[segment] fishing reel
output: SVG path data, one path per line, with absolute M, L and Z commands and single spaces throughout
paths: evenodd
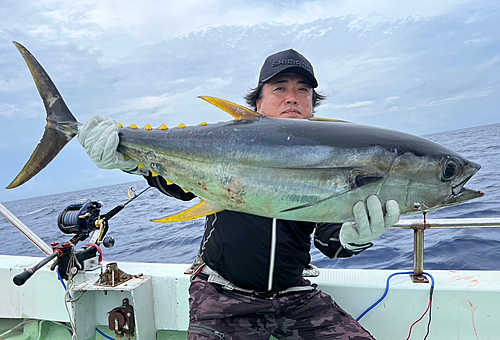
M 97 237 L 92 237 L 91 243 L 95 243 L 100 244 L 102 242 L 105 247 L 110 248 L 114 245 L 114 239 L 110 237 L 103 238 L 108 229 L 108 221 L 107 214 L 103 216 L 100 215 L 100 209 L 102 206 L 101 202 L 93 201 L 86 199 L 88 200 L 81 200 L 65 208 L 59 215 L 57 221 L 58 226 L 61 231 L 66 234 L 75 234 L 75 235 L 70 242 L 74 244 L 87 238 L 93 231 L 99 231 Z
M 101 203 L 99 202 L 88 200 L 81 200 L 73 204 L 72 204 L 65 208 L 59 215 L 57 221 L 58 226 L 61 231 L 66 234 L 77 234 L 82 233 L 88 235 L 93 231 L 97 230 L 95 222 L 99 219 Z

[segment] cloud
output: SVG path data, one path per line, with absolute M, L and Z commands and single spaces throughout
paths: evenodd
M 372 105 L 375 102 L 373 101 L 359 101 L 361 102 L 356 102 L 351 104 L 345 105 L 345 108 L 356 108 L 368 106 Z
M 390 96 L 385 99 L 385 103 L 393 103 L 393 102 L 398 100 L 399 99 L 401 98 L 398 96 Z
M 0 104 L 0 116 L 3 116 L 9 118 L 13 116 L 14 116 L 15 113 L 19 113 L 20 111 L 16 104 Z
M 287 6 L 280 2 L 259 1 L 255 2 L 243 1 L 226 1 L 210 0 L 204 1 L 190 0 L 179 2 L 160 2 L 152 0 L 134 1 L 109 1 L 89 0 L 74 2 L 61 0 L 10 3 L 0 25 L 0 30 L 18 30 L 26 33 L 37 41 L 58 45 L 77 41 L 81 48 L 97 48 L 104 52 L 101 57 L 102 61 L 111 62 L 116 61 L 116 55 L 129 53 L 135 48 L 175 37 L 185 37 L 194 32 L 203 32 L 215 28 L 227 26 L 254 27 L 258 25 L 271 23 L 288 26 L 302 25 L 323 19 L 352 16 L 350 29 L 379 25 L 382 22 L 404 20 L 410 17 L 429 17 L 443 15 L 461 3 L 449 0 L 436 2 L 431 0 L 398 2 L 387 0 L 371 3 L 361 0 L 355 0 L 347 2 L 315 1 L 295 1 Z M 319 36 L 326 34 L 331 28 L 322 27 L 297 33 Z M 237 43 L 230 36 L 227 42 Z
M 487 88 L 480 91 L 472 91 L 441 99 L 427 102 L 421 104 L 420 107 L 425 107 L 436 106 L 451 103 L 449 102 L 461 101 L 485 97 L 492 95 L 496 90 L 490 87 Z

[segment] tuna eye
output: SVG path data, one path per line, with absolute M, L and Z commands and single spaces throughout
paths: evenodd
M 442 173 L 442 176 L 444 180 L 448 180 L 454 177 L 458 172 L 458 166 L 455 162 L 450 160 L 445 166 Z

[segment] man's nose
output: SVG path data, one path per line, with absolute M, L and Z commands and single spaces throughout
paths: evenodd
M 295 91 L 288 91 L 287 96 L 287 104 L 292 104 L 297 105 L 298 102 L 296 98 L 296 94 Z

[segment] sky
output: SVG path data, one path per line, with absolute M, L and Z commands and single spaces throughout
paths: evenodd
M 231 120 L 230 116 L 197 98 L 201 95 L 214 96 L 244 104 L 242 97 L 256 84 L 259 71 L 266 56 L 292 47 L 307 57 L 313 65 L 319 84 L 318 91 L 328 97 L 316 111 L 316 117 L 335 118 L 422 135 L 500 122 L 500 1 L 423 0 L 419 1 L 384 0 L 374 1 L 347 0 L 339 1 L 302 0 L 282 1 L 217 0 L 165 2 L 148 0 L 134 1 L 83 0 L 78 2 L 55 0 L 31 1 L 1 0 L 0 5 L 0 154 L 4 163 L 0 168 L 0 202 L 133 181 L 138 178 L 115 170 L 100 170 L 92 163 L 76 139 L 70 142 L 47 168 L 21 187 L 9 190 L 4 189 L 22 168 L 41 138 L 45 124 L 45 110 L 27 67 L 12 41 L 18 41 L 31 51 L 51 77 L 74 115 L 81 123 L 96 114 L 113 119 L 125 125 L 177 126 L 181 123 L 192 125 Z

